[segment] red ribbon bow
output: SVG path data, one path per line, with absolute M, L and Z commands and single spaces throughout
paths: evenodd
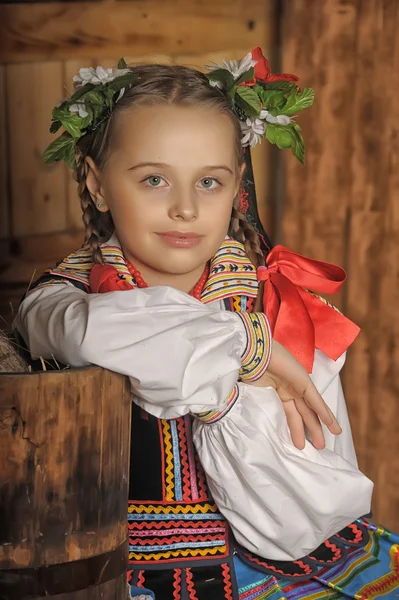
M 105 293 L 113 291 L 128 290 L 133 289 L 133 286 L 127 281 L 120 277 L 116 268 L 111 265 L 103 265 L 97 264 L 93 266 L 90 275 L 90 289 L 92 293 Z
M 258 281 L 264 281 L 263 309 L 269 320 L 274 338 L 288 349 L 311 374 L 313 366 L 315 348 L 319 349 L 332 359 L 337 360 L 353 342 L 360 331 L 359 327 L 333 308 L 329 306 L 310 293 L 306 289 L 325 294 L 337 293 L 346 279 L 346 273 L 342 268 L 332 264 L 307 258 L 282 246 L 278 245 L 271 250 L 266 259 L 266 267 L 259 267 L 257 271 Z

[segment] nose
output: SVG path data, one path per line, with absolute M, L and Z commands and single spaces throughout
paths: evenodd
M 170 202 L 169 211 L 169 217 L 177 221 L 183 221 L 188 222 L 195 221 L 198 217 L 198 206 L 194 191 L 192 190 L 181 187 L 176 187 L 172 194 L 169 195 Z

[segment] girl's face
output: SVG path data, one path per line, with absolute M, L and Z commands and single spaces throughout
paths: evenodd
M 206 263 L 215 253 L 221 244 L 228 230 L 234 198 L 237 194 L 241 175 L 238 171 L 235 150 L 234 128 L 228 116 L 215 109 L 194 108 L 171 105 L 160 105 L 148 107 L 135 107 L 119 115 L 114 130 L 113 147 L 101 173 L 95 166 L 92 160 L 88 159 L 87 185 L 94 201 L 103 203 L 99 210 L 111 212 L 117 234 L 126 258 L 140 271 L 149 285 L 173 285 L 181 289 L 188 288 L 198 280 Z

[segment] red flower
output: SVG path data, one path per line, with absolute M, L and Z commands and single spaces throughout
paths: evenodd
M 286 81 L 294 83 L 300 80 L 296 75 L 288 74 L 272 74 L 270 66 L 268 61 L 263 55 L 262 49 L 258 47 L 252 50 L 252 59 L 258 61 L 254 68 L 255 70 L 255 79 L 257 79 L 266 82 Z

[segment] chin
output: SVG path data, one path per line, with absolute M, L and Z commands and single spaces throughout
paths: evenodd
M 207 262 L 207 258 L 202 261 L 198 260 L 182 260 L 178 258 L 172 261 L 167 261 L 163 260 L 157 265 L 157 269 L 161 272 L 166 274 L 177 275 L 184 275 L 192 272 L 204 265 Z

